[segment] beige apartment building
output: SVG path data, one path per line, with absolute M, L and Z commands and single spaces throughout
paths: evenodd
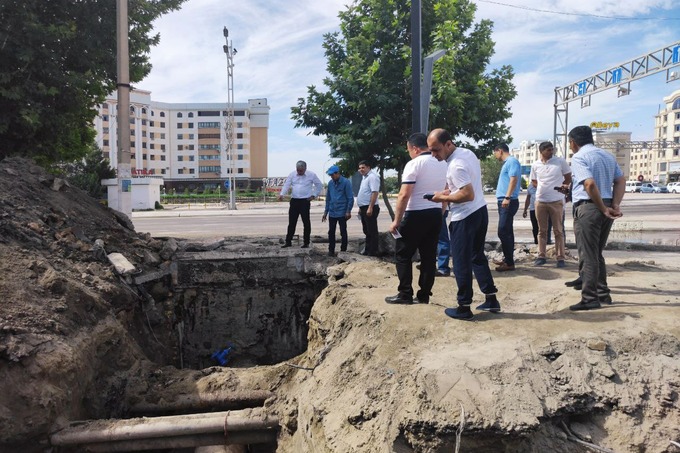
M 666 184 L 670 182 L 675 182 L 680 180 L 680 90 L 676 90 L 670 95 L 663 99 L 665 105 L 655 117 L 655 139 L 662 142 L 665 140 L 665 146 L 661 146 L 651 154 L 651 171 L 647 174 L 645 179 L 651 181 L 657 181 L 662 184 Z
M 226 131 L 227 117 L 227 103 L 164 103 L 151 100 L 151 92 L 134 89 L 130 95 L 130 112 L 131 166 L 133 176 L 154 176 L 163 178 L 166 189 L 174 187 L 179 190 L 186 188 L 197 189 L 224 187 L 224 183 L 232 174 L 238 188 L 248 188 L 252 179 L 261 182 L 267 175 L 269 108 L 266 99 L 251 99 L 246 103 L 234 103 L 233 146 L 229 149 Z M 96 139 L 105 156 L 110 160 L 113 168 L 117 167 L 117 97 L 115 93 L 99 106 L 99 113 L 95 120 Z

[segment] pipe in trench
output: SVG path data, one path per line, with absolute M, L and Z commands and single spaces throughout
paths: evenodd
M 53 446 L 71 445 L 141 439 L 155 439 L 164 437 L 202 435 L 218 433 L 224 438 L 228 438 L 237 432 L 264 430 L 275 430 L 278 426 L 278 418 L 270 416 L 260 408 L 254 408 L 237 411 L 233 411 L 147 418 L 141 418 L 121 420 L 96 420 L 69 427 L 52 434 L 50 439 Z
M 275 443 L 277 438 L 277 433 L 272 430 L 268 431 L 258 430 L 260 431 L 237 432 L 229 435 L 225 438 L 223 434 L 214 434 L 183 436 L 173 436 L 161 438 L 147 439 L 125 440 L 110 442 L 83 444 L 79 444 L 83 451 L 94 452 L 124 452 L 163 449 L 178 449 L 205 446 L 228 445 L 244 445 L 266 443 Z

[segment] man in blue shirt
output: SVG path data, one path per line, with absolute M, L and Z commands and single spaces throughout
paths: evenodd
M 571 130 L 568 135 L 570 149 L 574 154 L 571 165 L 573 179 L 572 198 L 574 213 L 574 230 L 579 259 L 579 265 L 582 282 L 581 301 L 577 304 L 570 306 L 570 310 L 587 310 L 600 307 L 602 302 L 610 304 L 612 300 L 608 286 L 606 267 L 602 252 L 606 244 L 613 221 L 622 216 L 620 204 L 625 192 L 625 178 L 613 155 L 594 146 L 591 127 L 579 126 Z
M 336 238 L 336 227 L 339 223 L 341 238 L 341 251 L 346 251 L 348 243 L 347 222 L 351 217 L 351 211 L 353 207 L 354 201 L 353 193 L 351 183 L 348 179 L 340 175 L 340 170 L 338 166 L 334 165 L 328 169 L 327 173 L 331 178 L 328 184 L 325 203 L 325 209 L 321 222 L 325 222 L 327 218 L 330 218 L 328 235 L 329 243 L 329 256 L 336 256 L 335 252 Z
M 497 185 L 496 193 L 499 217 L 498 229 L 497 233 L 500 240 L 504 259 L 496 268 L 497 272 L 511 271 L 515 270 L 514 255 L 514 247 L 515 245 L 513 224 L 514 216 L 517 212 L 519 207 L 519 202 L 518 197 L 520 188 L 521 166 L 518 160 L 510 155 L 508 144 L 502 143 L 495 146 L 493 153 L 494 157 L 503 163 Z

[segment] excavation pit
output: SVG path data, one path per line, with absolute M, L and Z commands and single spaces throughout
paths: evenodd
M 185 253 L 178 259 L 177 282 L 174 293 L 179 351 L 179 367 L 200 369 L 211 366 L 245 367 L 276 364 L 301 354 L 307 347 L 308 320 L 315 300 L 328 283 L 324 268 L 307 253 L 271 253 L 215 251 L 203 253 Z

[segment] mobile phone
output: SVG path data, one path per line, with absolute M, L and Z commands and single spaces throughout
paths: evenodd
M 423 198 L 428 200 L 432 200 L 432 199 L 434 196 L 434 194 L 432 193 L 427 193 L 423 195 Z
M 556 186 L 555 185 L 554 190 L 558 191 L 562 191 L 562 187 L 560 186 Z

